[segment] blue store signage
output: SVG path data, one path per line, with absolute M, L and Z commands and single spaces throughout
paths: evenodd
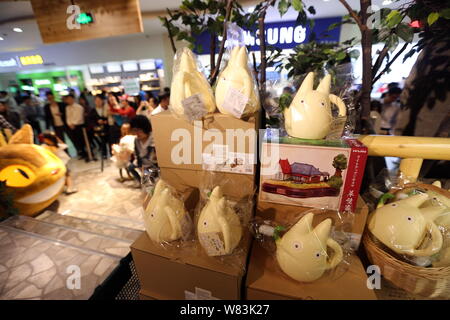
M 296 25 L 296 20 L 292 21 L 284 21 L 265 24 L 266 43 L 282 49 L 290 49 L 302 43 L 307 43 L 311 34 L 311 30 L 309 26 Z M 328 31 L 328 27 L 332 24 L 341 22 L 342 17 L 332 17 L 330 18 L 326 18 L 314 19 L 315 23 L 312 31 L 314 31 L 318 42 L 339 42 L 340 32 L 340 26 Z M 251 51 L 259 51 L 259 45 L 258 30 L 255 31 L 246 31 L 244 36 L 246 44 Z M 196 52 L 202 54 L 210 54 L 210 34 L 206 32 L 197 37 L 196 48 L 201 44 L 202 52 Z

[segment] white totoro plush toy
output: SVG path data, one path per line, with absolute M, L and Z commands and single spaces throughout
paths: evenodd
M 336 267 L 343 260 L 343 253 L 342 249 L 338 243 L 330 237 L 332 220 L 328 218 L 312 229 L 313 213 L 309 213 L 304 216 L 285 234 L 281 238 L 276 241 L 276 256 L 278 263 L 281 268 L 287 275 L 296 280 L 302 282 L 311 282 L 320 278 L 326 270 Z M 333 256 L 328 260 L 327 247 L 330 247 L 334 252 Z
M 343 101 L 338 97 L 330 93 L 331 79 L 331 75 L 328 75 L 323 78 L 316 90 L 313 89 L 314 77 L 314 73 L 310 72 L 306 77 L 290 105 L 284 112 L 285 122 L 285 128 L 288 134 L 293 137 L 305 139 L 324 139 L 330 131 L 332 122 L 331 103 L 336 104 L 339 109 L 339 116 L 346 116 L 346 107 Z
M 239 243 L 242 236 L 242 227 L 239 218 L 236 213 L 228 203 L 224 196 L 220 187 L 216 186 L 212 192 L 207 203 L 202 209 L 198 220 L 197 227 L 199 241 L 209 255 L 224 255 L 232 253 L 235 248 Z M 218 243 L 215 242 L 214 237 L 221 239 L 222 244 L 217 249 Z
M 183 237 L 186 232 L 186 226 L 190 220 L 184 205 L 183 201 L 174 196 L 171 191 L 169 186 L 161 179 L 156 184 L 153 195 L 144 213 L 144 220 L 146 231 L 152 241 L 159 242 L 167 242 L 177 240 Z

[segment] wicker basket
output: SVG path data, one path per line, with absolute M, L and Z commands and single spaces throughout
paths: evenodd
M 380 267 L 383 277 L 398 287 L 410 293 L 429 298 L 444 299 L 450 299 L 450 267 L 430 268 L 421 267 L 412 265 L 397 258 L 395 253 L 392 252 L 372 236 L 367 229 L 363 237 L 363 244 L 369 260 L 372 264 Z M 404 188 L 415 187 L 427 190 L 431 190 L 444 195 L 450 198 L 450 192 L 431 185 L 419 184 L 408 184 Z

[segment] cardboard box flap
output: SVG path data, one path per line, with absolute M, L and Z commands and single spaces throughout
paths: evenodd
M 244 236 L 240 243 L 240 247 L 233 255 L 218 257 L 211 257 L 207 256 L 203 249 L 198 243 L 198 241 L 186 243 L 181 248 L 171 247 L 164 248 L 163 246 L 156 244 L 149 239 L 148 235 L 144 232 L 131 246 L 132 249 L 141 251 L 150 254 L 155 255 L 178 262 L 178 263 L 187 264 L 233 276 L 242 276 L 246 269 L 247 255 L 251 242 L 251 236 L 249 232 L 244 232 Z

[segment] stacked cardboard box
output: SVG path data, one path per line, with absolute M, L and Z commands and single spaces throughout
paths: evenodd
M 176 118 L 169 112 L 164 112 L 152 117 L 153 132 L 157 156 L 162 178 L 180 191 L 191 187 L 200 188 L 205 172 L 216 172 L 220 179 L 234 182 L 224 184 L 224 194 L 237 198 L 253 194 L 255 187 L 257 131 L 258 127 L 258 117 L 251 118 L 246 121 L 235 118 L 231 116 L 218 113 L 214 113 L 203 120 L 192 123 Z
M 164 112 L 151 118 L 157 156 L 162 178 L 184 196 L 186 208 L 191 212 L 195 210 L 199 197 L 199 190 L 208 183 L 209 174 L 213 172 L 213 181 L 219 182 L 226 197 L 233 200 L 238 200 L 253 195 L 255 191 L 256 151 L 258 120 L 255 118 L 245 121 L 221 114 L 213 114 L 202 121 L 191 123 L 175 117 L 169 112 Z M 220 257 L 208 257 L 197 241 L 179 244 L 179 247 L 163 246 L 153 243 L 145 233 L 131 246 L 133 258 L 141 285 L 140 299 L 242 299 L 243 278 L 246 268 L 247 258 L 252 238 L 246 227 L 241 243 L 232 255 Z

